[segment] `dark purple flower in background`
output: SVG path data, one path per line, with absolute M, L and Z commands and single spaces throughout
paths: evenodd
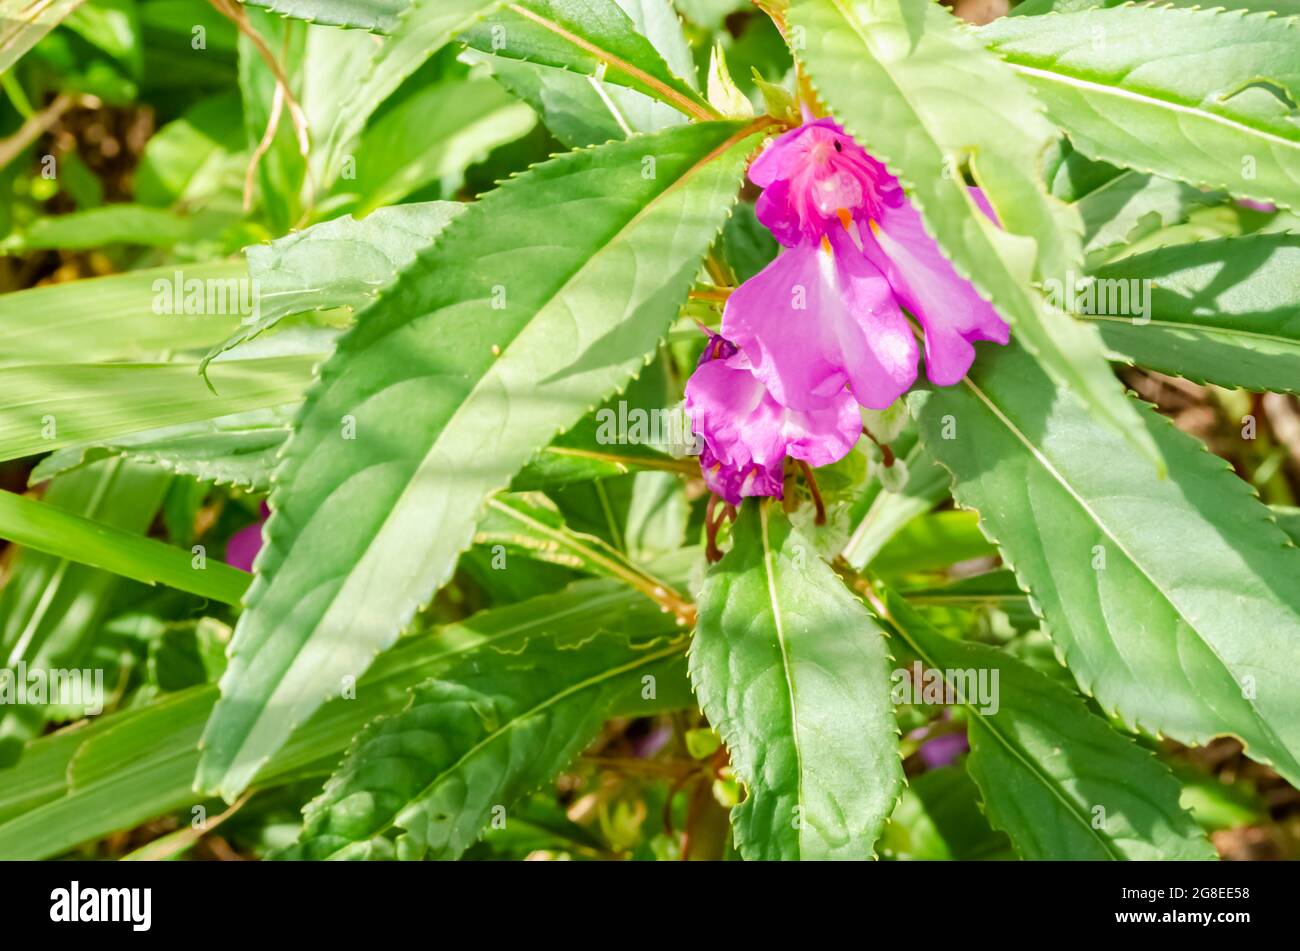
M 1276 212 L 1277 209 L 1275 205 L 1269 202 L 1261 201 L 1250 199 L 1238 199 L 1238 204 L 1248 209 L 1263 213 L 1270 214 Z
M 928 769 L 934 769 L 950 765 L 969 750 L 969 744 L 965 732 L 944 733 L 923 743 L 918 750 L 918 754 Z
M 251 572 L 254 560 L 264 544 L 263 529 L 266 520 L 270 513 L 266 501 L 260 504 L 260 517 L 258 521 L 234 533 L 229 540 L 226 547 L 226 562 L 234 567 Z

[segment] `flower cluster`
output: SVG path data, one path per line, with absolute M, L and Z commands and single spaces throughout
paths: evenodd
M 974 358 L 973 341 L 1008 342 L 1008 326 L 955 270 L 929 235 L 897 179 L 829 118 L 809 121 L 775 139 L 753 163 L 748 176 L 762 191 L 755 214 L 784 247 L 770 265 L 732 292 L 725 305 L 720 336 L 713 335 L 686 388 L 686 409 L 704 445 L 700 461 L 709 490 L 734 506 L 745 496 L 781 496 L 786 457 L 819 467 L 844 458 L 862 433 L 859 406 L 884 410 L 914 383 L 920 352 L 904 308 L 921 326 L 928 380 L 937 385 L 952 385 L 964 376 Z M 995 217 L 978 189 L 971 189 L 973 201 L 991 218 Z

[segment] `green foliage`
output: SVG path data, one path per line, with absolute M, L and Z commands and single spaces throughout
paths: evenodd
M 504 486 L 534 453 L 633 375 L 661 335 L 733 199 L 743 162 L 754 146 L 752 131 L 731 122 L 674 130 L 557 159 L 496 190 L 462 214 L 374 305 L 323 369 L 286 452 L 262 565 L 271 579 L 255 585 L 236 635 L 222 696 L 206 736 L 201 785 L 235 797 L 298 723 L 337 688 L 337 678 L 362 672 L 373 652 L 391 644 L 418 606 L 446 581 L 489 493 Z M 409 562 L 410 574 L 387 576 L 386 609 L 358 626 L 358 611 L 379 593 L 375 571 L 395 560 Z M 557 243 L 552 219 L 562 205 L 584 204 L 584 227 Z M 377 469 L 364 447 L 374 438 L 390 448 L 390 461 Z M 509 249 L 514 252 L 510 271 L 489 266 Z M 411 538 L 408 519 L 424 523 L 423 537 Z M 348 512 L 346 527 L 329 516 L 333 506 Z M 331 538 L 328 557 L 318 547 L 323 531 Z M 299 593 L 307 588 L 317 592 L 305 607 Z
M 1053 118 L 1068 131 L 1075 146 L 1090 156 L 1212 188 L 1223 188 L 1238 196 L 1293 206 L 1300 200 L 1300 131 L 1293 119 L 1300 88 L 1300 25 L 1295 20 L 1262 14 L 1125 6 L 1033 17 L 1005 18 L 980 32 L 1040 96 Z
M 278 405 L 301 398 L 319 358 L 297 356 L 224 361 L 208 368 L 214 394 L 197 374 L 197 364 L 176 363 L 158 364 L 48 364 L 0 368 L 0 391 L 9 396 L 0 399 L 0 459 L 11 459 L 86 441 L 103 440 L 134 432 L 225 416 L 238 412 Z M 38 394 L 34 400 L 25 394 Z
M 1148 286 L 1150 324 L 1139 319 L 1102 315 L 1094 316 L 1106 345 L 1132 362 L 1173 375 L 1227 387 L 1293 393 L 1300 387 L 1300 317 L 1294 305 L 1300 271 L 1300 238 L 1292 234 L 1260 234 L 1169 247 L 1122 259 L 1095 272 L 1096 282 L 1124 281 L 1127 288 Z
M 385 208 L 358 222 L 348 215 L 246 250 L 249 279 L 258 283 L 259 312 L 255 320 L 242 322 L 239 330 L 208 353 L 199 369 L 205 370 L 212 359 L 276 326 L 285 317 L 311 310 L 361 309 L 372 301 L 380 290 L 414 259 L 464 207 L 454 202 L 429 202 Z
M 1295 4 L 1029 0 L 978 29 L 933 0 L 58 0 L 8 4 L 0 45 L 0 858 L 587 859 L 1190 859 L 1293 856 L 1300 763 L 1300 216 L 1300 66 Z M 773 199 L 744 174 L 769 139 L 828 115 L 896 175 L 938 252 L 1009 322 L 1015 343 L 978 342 L 967 378 L 862 413 L 862 439 L 819 468 L 770 454 L 824 446 L 826 420 L 748 395 L 755 350 L 743 347 L 701 470 L 696 366 L 740 288 L 786 253 L 769 228 Z M 817 145 L 798 155 L 794 198 L 829 214 L 853 183 L 817 177 L 838 160 Z M 829 338 L 831 296 L 770 332 L 795 344 Z M 15 696 L 19 676 L 103 675 L 103 690 Z M 777 497 L 726 501 L 713 493 L 728 475 Z M 749 453 L 768 473 L 722 471 Z M 838 297 L 869 325 L 866 298 Z M 939 300 L 924 323 L 951 319 Z
M 737 847 L 747 859 L 860 859 L 874 856 L 874 844 L 901 790 L 902 778 L 893 713 L 888 697 L 889 660 L 880 628 L 811 547 L 772 507 L 750 502 L 737 522 L 732 549 L 711 572 L 700 595 L 700 618 L 691 651 L 691 676 L 704 713 L 726 742 L 737 775 L 747 788 L 747 799 L 732 811 Z
M 1080 699 L 1002 651 L 983 645 L 954 642 L 940 635 L 896 596 L 890 596 L 889 609 L 894 631 L 921 664 L 925 677 L 959 698 L 965 710 L 971 749 L 968 765 L 992 827 L 1005 831 L 1021 857 L 1032 859 L 1142 860 L 1213 859 L 1216 853 L 1179 804 L 1179 785 L 1155 758 L 1086 709 Z
M 916 393 L 912 398 L 927 447 L 953 475 L 956 501 L 979 512 L 982 529 L 996 544 L 1048 623 L 1051 636 L 1081 687 L 1108 711 L 1134 728 L 1198 744 L 1223 731 L 1242 737 L 1249 754 L 1294 780 L 1300 777 L 1300 695 L 1284 685 L 1300 658 L 1300 592 L 1292 581 L 1300 569 L 1300 550 L 1288 541 L 1250 489 L 1198 443 L 1137 403 L 1145 428 L 1169 462 L 1169 479 L 1157 481 L 1141 475 L 1143 463 L 1119 437 L 1097 424 L 1078 401 L 1054 392 L 1051 382 L 1025 352 L 1011 346 L 992 355 L 959 386 Z M 944 439 L 945 419 L 956 429 Z
M 300 845 L 284 857 L 322 859 L 389 858 L 456 858 L 478 839 L 485 827 L 508 828 L 510 812 L 518 798 L 547 781 L 593 739 L 605 720 L 615 713 L 644 715 L 662 707 L 666 699 L 680 705 L 689 704 L 689 690 L 671 686 L 684 683 L 684 637 L 630 641 L 625 635 L 600 634 L 578 638 L 555 637 L 530 641 L 520 651 L 479 650 L 438 678 L 412 688 L 409 706 L 399 713 L 376 722 L 359 736 L 341 767 L 327 783 L 322 796 L 307 806 Z M 401 832 L 393 842 L 383 835 L 391 830 Z
M 92 566 L 146 583 L 159 582 L 225 603 L 236 603 L 248 583 L 248 575 L 227 565 L 186 552 L 113 526 L 110 522 L 90 519 L 52 504 L 42 504 L 11 493 L 2 493 L 0 497 L 0 537 L 69 561 Z
M 111 531 L 115 540 L 145 531 L 157 512 L 169 481 L 167 475 L 116 459 L 60 478 L 50 485 L 41 504 L 0 495 L 0 537 L 35 543 L 15 557 L 6 586 L 0 593 L 0 651 L 11 668 L 22 662 L 33 668 L 79 668 L 88 656 L 119 584 L 118 570 L 126 555 L 117 544 L 100 554 L 110 571 L 92 569 L 87 549 L 97 543 L 99 534 Z M 37 735 L 50 717 L 48 709 L 6 705 L 0 720 L 0 763 L 15 757 L 21 742 Z M 41 526 L 20 516 L 23 509 L 33 520 L 54 515 L 52 522 Z M 94 525 L 93 535 L 85 531 L 87 525 Z
M 662 27 L 658 46 L 638 30 L 636 21 L 614 0 L 526 0 L 484 19 L 466 34 L 468 45 L 503 58 L 515 59 L 592 76 L 634 89 L 700 119 L 720 118 L 698 91 L 692 75 L 678 76 L 665 60 L 664 52 L 678 64 L 677 69 L 687 69 L 676 38 L 669 36 L 667 22 L 661 14 L 654 20 Z M 650 10 L 654 4 L 646 2 L 643 9 Z

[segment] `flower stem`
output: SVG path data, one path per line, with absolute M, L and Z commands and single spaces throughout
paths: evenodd
M 826 510 L 817 483 L 810 466 L 802 460 L 798 460 L 797 463 L 801 470 L 809 489 L 810 494 L 816 508 L 815 524 L 823 526 L 826 522 Z

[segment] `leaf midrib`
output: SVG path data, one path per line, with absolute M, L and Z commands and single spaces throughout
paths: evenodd
M 1240 329 L 1211 324 L 1200 324 L 1192 322 L 1164 320 L 1153 316 L 1150 322 L 1150 326 L 1164 329 L 1185 330 L 1207 335 L 1219 334 L 1230 337 L 1246 337 L 1278 343 L 1288 348 L 1300 351 L 1300 339 L 1292 338 L 1265 332 Z M 1109 322 L 1122 324 L 1133 322 L 1131 317 L 1112 315 L 1071 314 L 1075 318 L 1086 321 Z
M 660 100 L 697 120 L 707 121 L 722 119 L 722 114 L 706 102 L 697 102 L 664 82 L 624 59 L 571 32 L 559 24 L 517 3 L 506 3 L 506 9 L 550 31 L 602 63 L 621 71 L 656 92 Z
M 1251 136 L 1268 140 L 1292 150 L 1300 150 L 1300 141 L 1289 139 L 1272 132 L 1208 110 L 1149 93 L 1144 93 L 1121 86 L 1099 82 L 1059 68 L 1053 69 L 1033 66 L 1010 59 L 1006 59 L 1007 64 L 1018 73 L 1063 85 L 1090 89 L 1099 93 L 1140 103 L 1144 105 L 1191 115 L 1202 120 L 1226 126 Z
M 968 375 L 962 381 L 971 391 L 1025 448 L 1040 466 L 1063 488 L 1090 520 L 1116 547 L 1124 557 L 1161 596 L 1164 601 L 1188 630 L 1196 633 L 1198 642 L 1206 647 L 1230 680 L 1235 683 L 1236 678 L 1214 644 L 1201 634 L 1201 629 L 1188 618 L 1165 590 L 1149 573 L 1144 566 L 1113 533 L 1110 528 L 1079 494 L 1064 476 L 1038 448 Z M 1261 729 L 1272 741 L 1279 752 L 1289 753 L 1288 747 L 1262 717 L 1254 701 L 1243 696 L 1251 715 Z
M 1029 773 L 1037 778 L 1065 808 L 1066 812 L 1094 837 L 1105 852 L 1115 861 L 1123 861 L 1124 855 L 1113 847 L 1109 839 L 1096 829 L 1076 804 L 1059 788 L 1059 784 L 1033 761 L 1027 758 L 994 723 L 990 716 L 982 715 L 970 702 L 961 702 L 970 715 L 968 724 L 979 723 L 1001 744 L 1008 754 L 1021 763 Z M 895 617 L 890 617 L 894 628 L 931 669 L 943 670 Z M 945 683 L 948 675 L 944 672 Z
M 760 503 L 760 523 L 765 579 L 767 585 L 769 601 L 773 611 L 774 627 L 782 659 L 783 670 L 790 706 L 791 738 L 795 753 L 797 782 L 796 789 L 797 804 L 801 810 L 798 831 L 799 857 L 804 855 L 804 831 L 807 816 L 803 814 L 805 776 L 800 738 L 800 730 L 794 673 L 784 627 L 781 602 L 777 592 L 776 581 L 775 553 L 771 549 L 768 525 L 768 512 L 766 504 Z

